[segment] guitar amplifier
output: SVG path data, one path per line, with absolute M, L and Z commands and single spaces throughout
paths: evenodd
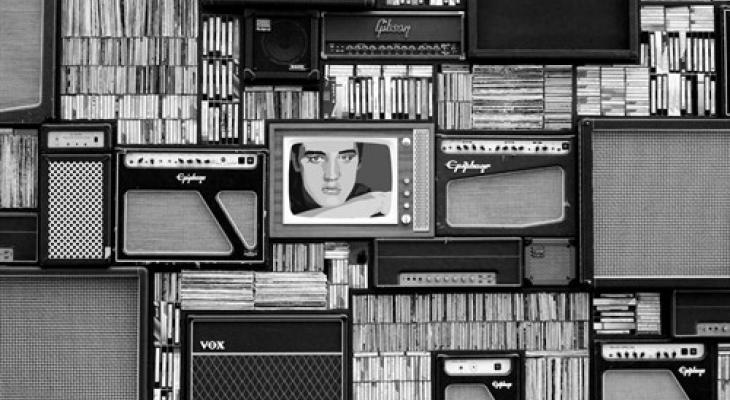
M 458 351 L 436 352 L 434 356 L 433 389 L 435 400 L 509 400 L 520 399 L 523 392 L 522 383 L 523 368 L 521 355 L 517 353 L 498 352 Z
M 223 400 L 256 399 L 285 400 L 293 399 L 342 400 L 349 398 L 349 342 L 347 316 L 330 313 L 308 313 L 260 314 L 191 314 L 187 316 L 187 331 L 189 342 L 186 350 L 189 370 L 188 400 Z
M 111 198 L 111 142 L 112 126 L 106 123 L 88 124 L 47 124 L 41 128 L 40 193 L 40 249 L 41 263 L 45 265 L 71 264 L 75 265 L 94 264 L 105 264 L 110 261 L 112 240 L 110 204 Z

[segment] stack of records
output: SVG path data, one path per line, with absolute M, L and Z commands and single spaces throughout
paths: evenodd
M 577 68 L 577 111 L 578 115 L 601 115 L 601 87 L 600 83 L 601 67 L 597 66 L 583 66 Z
M 349 296 L 349 254 L 350 252 L 348 243 L 327 243 L 325 249 L 325 258 L 329 265 L 328 300 L 328 309 L 347 309 Z
M 649 69 L 646 67 L 625 67 L 626 79 L 626 116 L 645 116 L 649 115 Z
M 625 116 L 626 110 L 626 99 L 625 76 L 625 72 L 623 67 L 606 67 L 602 69 L 601 80 L 601 98 L 603 111 L 603 115 L 610 116 Z
M 325 247 L 324 243 L 275 243 L 273 246 L 272 256 L 273 260 L 273 272 L 319 272 L 324 270 Z
M 665 6 L 643 6 L 641 9 L 641 30 L 645 32 L 659 31 L 663 31 L 665 28 L 665 19 L 664 15 L 665 11 Z
M 689 7 L 689 27 L 691 32 L 714 32 L 715 28 L 714 8 L 712 5 L 704 6 L 697 5 Z
M 314 272 L 303 272 L 301 273 L 256 273 L 255 280 L 255 308 L 275 309 L 308 308 L 324 309 L 327 305 L 327 278 L 324 273 Z
M 661 334 L 660 293 L 606 293 L 595 297 L 593 301 L 594 310 L 593 327 L 597 334 L 614 335 L 645 334 Z
M 249 271 L 210 271 L 184 270 L 181 274 L 180 295 L 182 310 L 240 310 L 253 309 L 254 303 L 254 273 Z
M 553 66 L 549 65 L 545 67 L 545 114 L 544 129 L 570 129 L 572 125 L 572 83 L 573 79 L 571 66 Z
M 518 65 L 474 65 L 473 70 L 473 87 L 472 91 L 473 105 L 473 129 L 543 129 L 544 95 L 544 79 L 542 66 Z

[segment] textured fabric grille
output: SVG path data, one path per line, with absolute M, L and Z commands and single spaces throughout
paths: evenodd
M 342 355 L 210 355 L 206 356 L 193 356 L 193 399 L 198 400 L 234 400 L 245 399 L 268 400 L 292 400 L 296 399 L 319 400 L 341 400 L 343 391 L 342 374 Z
M 494 400 L 493 396 L 484 384 L 451 384 L 446 387 L 444 396 L 445 400 L 462 400 L 466 399 L 473 400 Z
M 458 227 L 526 226 L 558 222 L 563 219 L 564 201 L 564 181 L 562 168 L 558 167 L 544 168 L 474 177 L 450 181 L 447 185 L 447 221 L 450 226 Z
M 603 400 L 688 400 L 688 396 L 670 370 L 610 370 L 603 373 Z
M 50 161 L 48 167 L 48 259 L 104 259 L 104 163 L 88 161 Z
M 236 227 L 237 233 L 247 248 L 252 249 L 257 247 L 257 217 L 258 213 L 257 200 L 257 193 L 250 191 L 222 191 L 217 195 L 217 200 L 232 224 Z
M 0 400 L 84 400 L 89 399 L 132 400 L 138 398 L 139 369 L 138 365 L 139 305 L 139 281 L 135 278 L 110 278 L 63 276 L 0 276 Z
M 677 277 L 730 276 L 730 133 L 717 131 L 594 131 L 592 139 L 593 153 L 593 170 L 594 274 L 596 278 L 641 277 Z

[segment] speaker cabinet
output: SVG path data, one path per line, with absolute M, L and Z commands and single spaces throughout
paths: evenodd
M 217 400 L 262 399 L 278 400 L 299 399 L 344 400 L 349 398 L 350 389 L 349 374 L 349 326 L 345 315 L 330 313 L 285 313 L 281 314 L 191 314 L 187 316 L 188 358 L 189 378 L 187 400 Z
M 433 384 L 434 400 L 521 400 L 523 391 L 522 384 L 523 369 L 521 353 L 495 352 L 458 351 L 433 352 L 434 365 L 433 370 L 434 379 Z
M 43 126 L 41 133 L 41 153 L 40 168 L 41 196 L 40 201 L 41 233 L 40 244 L 41 262 L 45 265 L 63 265 L 106 264 L 111 260 L 111 216 L 110 211 L 111 189 L 111 126 L 107 124 L 50 124 Z
M 0 270 L 0 371 L 0 398 L 9 400 L 32 399 L 97 399 L 130 400 L 145 399 L 147 390 L 145 374 L 146 362 L 147 279 L 145 269 L 71 270 L 12 267 Z
M 247 10 L 245 14 L 245 35 L 246 53 L 244 75 L 245 80 L 253 81 L 263 79 L 292 79 L 315 80 L 320 78 L 318 51 L 319 35 L 319 26 L 318 13 L 313 11 L 276 12 L 272 11 Z
M 730 282 L 730 160 L 730 121 L 708 120 L 630 119 L 592 119 L 581 122 L 582 226 L 581 255 L 584 274 L 598 285 L 685 286 L 727 286 Z

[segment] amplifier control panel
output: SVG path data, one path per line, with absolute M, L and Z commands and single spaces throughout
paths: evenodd
M 511 360 L 507 358 L 491 358 L 487 359 L 481 358 L 473 359 L 449 359 L 444 362 L 444 372 L 450 376 L 504 376 L 509 375 L 512 369 Z
M 434 272 L 428 273 L 422 272 L 399 273 L 399 285 L 404 286 L 441 287 L 471 287 L 494 286 L 497 284 L 497 280 L 496 273 L 490 272 L 446 272 L 442 273 Z
M 381 58 L 398 58 L 402 57 L 411 58 L 428 58 L 433 57 L 444 58 L 461 59 L 464 51 L 460 43 L 454 42 L 430 42 L 412 43 L 390 42 L 386 44 L 382 43 L 352 42 L 327 42 L 326 54 L 332 57 L 366 57 L 371 56 Z
M 668 361 L 675 360 L 700 360 L 704 358 L 705 354 L 705 348 L 703 344 L 696 344 L 604 344 L 602 348 L 602 356 L 604 360 L 613 361 L 649 361 L 664 360 Z
M 172 152 L 168 153 L 154 152 L 130 152 L 124 155 L 124 163 L 127 168 L 192 169 L 256 169 L 258 162 L 256 154 L 230 153 L 192 153 L 182 152 L 176 153 Z
M 723 337 L 730 337 L 730 322 L 718 322 L 716 323 L 697 323 L 697 335 L 700 336 Z
M 570 141 L 564 140 L 443 140 L 441 144 L 441 151 L 445 154 L 491 154 L 514 155 L 558 155 L 569 154 L 571 151 L 571 145 Z
M 105 133 L 102 131 L 49 131 L 47 134 L 47 148 L 52 149 L 77 148 L 95 148 L 102 149 L 105 145 L 104 141 Z

